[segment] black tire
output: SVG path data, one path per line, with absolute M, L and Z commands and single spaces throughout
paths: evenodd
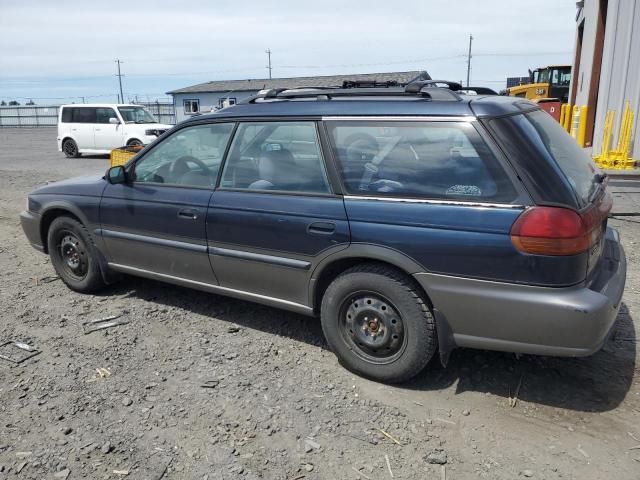
M 49 254 L 55 270 L 65 284 L 73 290 L 84 293 L 94 292 L 105 286 L 101 272 L 97 254 L 89 233 L 84 225 L 75 219 L 68 216 L 61 216 L 54 219 L 49 228 L 47 238 Z
M 367 263 L 350 268 L 336 278 L 328 287 L 323 297 L 321 307 L 321 323 L 326 340 L 342 365 L 355 373 L 371 379 L 387 383 L 398 383 L 410 379 L 424 369 L 436 351 L 437 341 L 434 318 L 422 293 L 412 279 L 401 272 L 383 264 Z
M 62 144 L 62 150 L 67 158 L 76 158 L 80 157 L 79 149 L 75 141 L 71 139 L 65 139 Z
M 143 142 L 141 140 L 133 138 L 128 141 L 126 145 L 129 146 L 143 146 Z

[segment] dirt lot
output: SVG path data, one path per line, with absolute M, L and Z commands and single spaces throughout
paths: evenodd
M 640 479 L 640 376 L 636 361 L 640 278 L 638 274 L 640 227 L 638 217 L 610 221 L 621 231 L 629 260 L 628 284 L 614 336 L 600 353 L 585 359 L 556 359 L 457 349 L 446 369 L 433 362 L 419 378 L 403 386 L 390 387 L 357 378 L 342 368 L 327 348 L 316 320 L 270 308 L 130 277 L 97 296 L 74 294 L 56 279 L 48 258 L 28 246 L 17 219 L 27 193 L 37 184 L 81 174 L 103 173 L 108 163 L 105 158 L 66 159 L 55 149 L 55 130 L 0 130 L 0 341 L 23 341 L 38 348 L 43 353 L 17 366 L 0 359 L 0 479 L 27 478 L 156 479 L 445 479 L 487 478 L 492 479 Z M 129 324 L 84 335 L 82 322 L 117 314 Z M 517 404 L 510 406 L 508 397 L 518 391 Z

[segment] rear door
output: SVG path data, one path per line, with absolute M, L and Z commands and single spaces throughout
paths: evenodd
M 510 237 L 511 226 L 522 210 L 527 197 L 517 191 L 513 176 L 496 157 L 472 122 L 466 121 L 415 121 L 381 120 L 336 120 L 327 122 L 328 134 L 333 143 L 337 164 L 343 178 L 346 209 L 350 223 L 352 244 L 380 246 L 402 253 L 422 267 L 422 271 L 456 276 L 515 282 L 530 280 L 543 265 L 535 265 L 514 249 Z
M 96 123 L 94 126 L 94 130 L 95 148 L 99 150 L 110 150 L 123 145 L 123 125 L 119 122 L 118 117 L 114 109 L 110 107 L 100 107 L 96 109 Z M 118 124 L 110 123 L 111 118 L 118 120 Z
M 310 275 L 316 264 L 331 253 L 347 247 L 349 242 L 349 229 L 342 197 L 333 193 L 329 183 L 319 143 L 316 123 L 312 121 L 291 121 L 287 122 L 248 122 L 239 124 L 222 175 L 219 187 L 212 197 L 207 219 L 207 235 L 211 260 L 221 286 L 308 307 L 310 301 L 308 291 Z
M 72 107 L 71 134 L 75 140 L 80 150 L 91 150 L 95 149 L 94 128 L 96 121 L 96 107 Z

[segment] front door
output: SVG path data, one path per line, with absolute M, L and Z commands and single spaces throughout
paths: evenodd
M 96 109 L 96 123 L 94 126 L 94 131 L 95 149 L 100 150 L 110 150 L 122 146 L 124 141 L 123 134 L 123 126 L 119 121 L 114 109 L 110 107 L 100 107 Z M 110 123 L 111 118 L 118 120 L 118 124 Z
M 169 279 L 180 279 L 208 284 L 217 284 L 207 253 L 206 228 L 206 214 L 226 145 L 233 129 L 233 123 L 189 126 L 176 131 L 144 154 L 135 164 L 128 168 L 128 183 L 108 185 L 104 192 L 100 207 L 101 233 L 108 252 L 108 260 L 116 269 L 142 274 L 159 274 Z
M 319 144 L 315 122 L 278 122 L 240 123 L 226 162 L 220 185 L 212 197 L 207 219 L 207 235 L 212 264 L 221 286 L 230 289 L 243 291 L 275 300 L 309 306 L 308 286 L 311 273 L 320 260 L 332 253 L 347 247 L 349 240 L 349 228 L 342 197 L 333 194 L 329 184 Z

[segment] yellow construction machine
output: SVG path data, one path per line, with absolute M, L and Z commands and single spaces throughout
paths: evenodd
M 541 68 L 538 68 L 533 71 L 529 71 L 529 83 L 516 86 L 506 89 L 506 95 L 526 98 L 530 100 L 549 99 L 559 99 L 562 104 L 568 103 L 570 81 L 571 81 L 571 65 L 553 65 Z

